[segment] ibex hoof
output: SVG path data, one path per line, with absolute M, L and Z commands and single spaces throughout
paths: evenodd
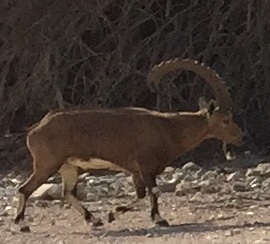
M 117 212 L 125 213 L 126 212 L 132 210 L 132 208 L 123 206 L 118 206 L 120 207 L 116 207 L 115 210 Z
M 99 227 L 104 225 L 102 221 L 100 219 L 96 219 L 94 223 L 93 221 L 93 227 Z
M 116 220 L 115 219 L 115 218 L 113 213 L 111 212 L 109 212 L 108 217 L 108 223 L 110 223 Z
M 20 232 L 26 233 L 30 233 L 31 232 L 29 226 L 25 226 L 20 228 Z
M 169 227 L 169 223 L 165 220 L 158 220 L 160 221 L 156 221 L 155 224 L 160 227 Z

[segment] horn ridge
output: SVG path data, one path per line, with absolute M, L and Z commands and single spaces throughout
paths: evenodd
M 150 71 L 147 78 L 148 83 L 159 83 L 163 76 L 168 73 L 173 71 L 182 70 L 187 70 L 192 71 L 203 78 L 212 88 L 214 92 L 217 102 L 221 109 L 226 110 L 231 109 L 232 104 L 232 100 L 230 95 L 228 91 L 228 88 L 217 72 L 208 66 L 203 63 L 200 63 L 196 60 L 174 58 L 176 59 L 172 59 L 165 61 L 163 61 L 159 64 L 154 66 Z

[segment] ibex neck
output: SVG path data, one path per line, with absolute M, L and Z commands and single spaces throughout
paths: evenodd
M 207 120 L 206 113 L 200 111 L 196 113 L 189 113 L 187 112 L 174 114 L 176 115 L 169 118 L 173 129 L 171 136 L 172 146 L 172 154 L 175 159 L 180 156 L 190 151 L 197 146 L 204 140 L 209 137 L 207 136 L 208 132 L 208 125 Z

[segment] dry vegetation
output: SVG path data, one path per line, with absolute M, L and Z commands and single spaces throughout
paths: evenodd
M 3 134 L 8 130 L 15 133 L 41 118 L 48 110 L 61 107 L 88 106 L 115 107 L 126 106 L 140 106 L 162 110 L 197 110 L 196 102 L 201 95 L 212 96 L 207 84 L 190 72 L 184 72 L 172 82 L 163 82 L 159 89 L 148 89 L 145 81 L 148 72 L 152 66 L 162 60 L 178 56 L 198 60 L 204 62 L 220 74 L 231 88 L 236 119 L 245 130 L 251 146 L 260 149 L 267 146 L 270 130 L 268 123 L 270 115 L 269 110 L 269 85 L 270 60 L 269 43 L 269 18 L 270 2 L 261 0 L 231 1 L 175 1 L 109 0 L 101 1 L 41 0 L 37 1 L 31 0 L 9 1 L 1 1 L 0 9 L 0 129 Z

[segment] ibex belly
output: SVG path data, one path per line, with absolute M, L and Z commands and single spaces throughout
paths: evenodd
M 115 171 L 119 171 L 123 170 L 122 168 L 108 161 L 97 158 L 91 158 L 87 161 L 77 157 L 69 157 L 66 162 L 66 163 L 80 168 L 84 170 L 97 169 L 105 169 Z

